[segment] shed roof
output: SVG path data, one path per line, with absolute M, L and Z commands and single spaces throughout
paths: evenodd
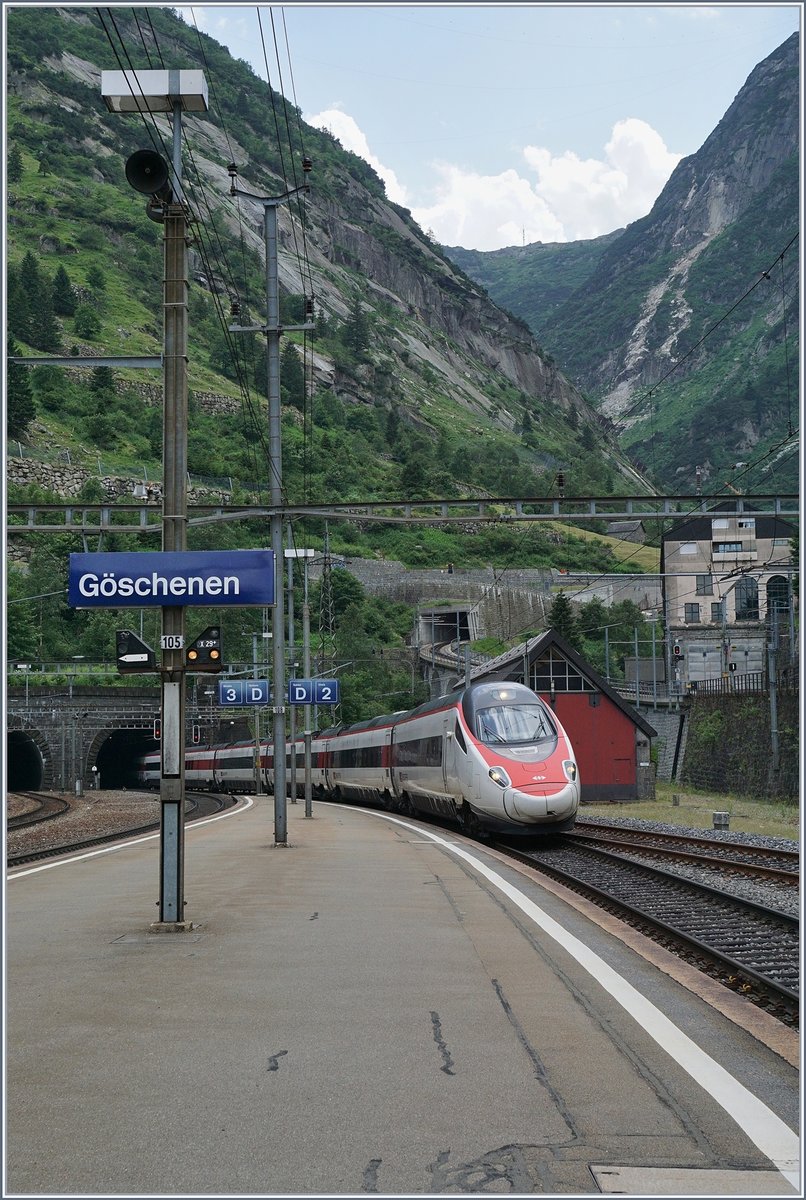
M 588 663 L 580 656 L 562 636 L 552 628 L 534 638 L 526 641 L 470 671 L 471 682 L 479 682 L 485 679 L 509 679 L 513 677 L 515 667 L 520 667 L 525 656 L 529 664 L 541 657 L 549 647 L 554 647 L 600 692 L 604 695 L 649 737 L 657 736 L 657 731 Z

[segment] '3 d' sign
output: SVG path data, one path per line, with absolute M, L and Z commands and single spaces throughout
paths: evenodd
M 271 699 L 271 692 L 269 680 L 238 680 L 228 679 L 218 681 L 218 706 L 233 706 L 268 705 Z

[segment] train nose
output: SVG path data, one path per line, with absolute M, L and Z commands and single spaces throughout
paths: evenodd
M 569 817 L 577 810 L 579 801 L 578 786 L 577 782 L 569 782 L 565 787 L 547 795 L 544 788 L 534 788 L 507 789 L 504 794 L 504 807 L 507 814 L 511 819 L 526 823 Z

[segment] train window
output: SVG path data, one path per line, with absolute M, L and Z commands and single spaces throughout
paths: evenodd
M 417 739 L 409 739 L 393 743 L 394 766 L 440 766 L 442 762 L 442 736 Z
M 467 753 L 467 747 L 459 721 L 457 719 L 455 726 L 455 739 L 457 744 L 464 753 Z
M 536 704 L 491 706 L 480 711 L 477 720 L 478 737 L 485 743 L 494 744 L 531 743 L 555 736 L 556 731 L 543 707 Z

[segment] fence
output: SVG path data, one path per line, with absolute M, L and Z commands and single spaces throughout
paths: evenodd
M 724 695 L 754 693 L 762 693 L 769 690 L 766 672 L 758 671 L 739 674 L 732 673 L 721 678 L 693 681 L 689 685 L 690 692 L 695 692 L 699 695 Z

